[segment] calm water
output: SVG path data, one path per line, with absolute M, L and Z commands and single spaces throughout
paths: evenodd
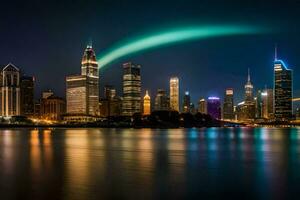
M 162 130 L 140 129 L 24 129 L 0 130 L 0 199 L 154 199 L 218 199 L 222 198 L 241 199 L 299 199 L 300 191 L 300 129 L 250 128 L 210 128 L 208 129 L 182 129 Z

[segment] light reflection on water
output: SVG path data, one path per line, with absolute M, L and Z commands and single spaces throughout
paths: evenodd
M 13 199 L 22 197 L 22 199 L 100 199 L 116 198 L 129 199 L 188 198 L 202 197 L 207 198 L 222 198 L 224 194 L 234 199 L 238 199 L 246 197 L 258 199 L 275 198 L 287 198 L 298 193 L 300 185 L 300 129 L 294 128 L 288 129 L 266 128 L 208 128 L 196 129 L 191 129 L 49 129 L 22 129 L 0 130 L 0 199 Z

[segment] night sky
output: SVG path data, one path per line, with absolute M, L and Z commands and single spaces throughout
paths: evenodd
M 101 96 L 103 96 L 103 85 L 108 84 L 115 85 L 121 96 L 122 62 L 131 61 L 142 65 L 142 90 L 149 89 L 153 99 L 158 88 L 168 89 L 169 76 L 176 75 L 180 78 L 180 91 L 182 95 L 185 90 L 189 90 L 194 104 L 201 97 L 212 95 L 223 97 L 225 87 L 234 87 L 236 103 L 243 99 L 244 86 L 247 74 L 247 68 L 251 69 L 251 76 L 255 89 L 264 88 L 265 86 L 272 87 L 273 74 L 274 46 L 277 42 L 278 50 L 278 57 L 286 62 L 290 68 L 294 70 L 294 96 L 300 96 L 300 58 L 300 41 L 299 37 L 300 29 L 300 1 L 237 1 L 189 0 L 181 1 L 153 0 L 149 1 L 137 0 L 101 0 L 95 1 L 81 0 L 74 0 L 56 1 L 47 2 L 43 1 L 17 1 L 1 2 L 0 19 L 0 63 L 4 65 L 11 62 L 21 69 L 23 73 L 35 76 L 37 81 L 36 94 L 38 98 L 42 89 L 52 89 L 58 96 L 65 96 L 65 76 L 79 73 L 82 54 L 89 41 L 93 40 L 93 48 L 98 56 L 115 44 L 127 39 L 167 27 L 187 24 L 206 25 L 220 25 L 224 24 L 266 27 L 271 31 L 256 35 L 212 38 L 205 40 L 195 40 L 170 46 L 153 49 L 121 60 L 100 71 Z

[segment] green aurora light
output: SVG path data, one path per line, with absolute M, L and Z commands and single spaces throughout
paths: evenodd
M 100 69 L 101 68 L 118 60 L 118 59 L 127 57 L 133 54 L 158 47 L 164 46 L 186 41 L 196 40 L 217 37 L 237 35 L 241 35 L 256 34 L 262 32 L 262 29 L 260 28 L 248 26 L 207 26 L 203 27 L 199 26 L 190 26 L 186 27 L 180 27 L 175 29 L 171 29 L 152 34 L 147 35 L 143 37 L 138 37 L 123 43 L 110 50 L 98 59 Z

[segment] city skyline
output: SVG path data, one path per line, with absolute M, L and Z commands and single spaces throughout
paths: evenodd
M 300 64 L 298 57 L 300 53 L 298 35 L 300 31 L 296 28 L 299 24 L 296 15 L 299 5 L 295 2 L 271 2 L 252 1 L 246 4 L 237 2 L 233 4 L 225 3 L 215 4 L 208 2 L 189 1 L 185 3 L 177 1 L 169 1 L 159 2 L 159 8 L 156 1 L 148 3 L 132 0 L 127 3 L 95 1 L 88 3 L 82 1 L 68 2 L 48 2 L 27 4 L 22 2 L 5 2 L 3 6 L 7 8 L 1 13 L 2 17 L 0 24 L 4 31 L 0 33 L 2 53 L 0 57 L 0 63 L 5 64 L 11 62 L 28 74 L 36 77 L 36 92 L 52 89 L 60 96 L 65 96 L 63 85 L 65 76 L 71 74 L 78 74 L 80 63 L 78 59 L 89 40 L 93 40 L 93 47 L 99 56 L 119 42 L 151 32 L 155 32 L 172 27 L 180 27 L 194 24 L 199 26 L 224 24 L 241 25 L 247 25 L 271 28 L 271 33 L 245 36 L 236 36 L 213 38 L 205 40 L 196 40 L 156 49 L 130 56 L 119 61 L 100 71 L 102 78 L 100 83 L 115 85 L 120 96 L 122 90 L 120 78 L 122 74 L 120 67 L 123 63 L 130 61 L 142 64 L 143 90 L 148 89 L 151 95 L 159 88 L 169 88 L 167 79 L 175 74 L 181 81 L 181 95 L 186 90 L 190 91 L 192 100 L 195 104 L 201 96 L 223 96 L 224 87 L 231 87 L 235 89 L 235 101 L 241 101 L 243 97 L 242 85 L 248 67 L 252 71 L 253 83 L 256 88 L 272 87 L 273 81 L 269 75 L 273 68 L 273 52 L 274 46 L 277 42 L 279 57 L 283 59 L 294 72 L 295 83 L 299 81 L 300 77 L 297 68 Z M 148 75 L 156 72 L 161 71 L 154 84 L 153 77 Z M 294 89 L 295 96 L 299 96 L 299 86 L 295 84 Z M 10 18 L 9 10 L 15 10 L 15 16 Z M 152 14 L 151 10 L 156 10 L 156 16 Z M 215 79 L 222 81 L 222 87 Z M 176 10 L 181 7 L 180 15 Z M 50 77 L 56 77 L 54 83 Z M 102 85 L 100 94 L 104 93 Z M 86 16 L 91 16 L 87 21 Z M 145 18 L 148 23 L 143 23 Z M 212 9 L 216 12 L 208 12 Z M 274 11 L 280 10 L 280 14 Z M 56 20 L 60 23 L 52 23 Z

